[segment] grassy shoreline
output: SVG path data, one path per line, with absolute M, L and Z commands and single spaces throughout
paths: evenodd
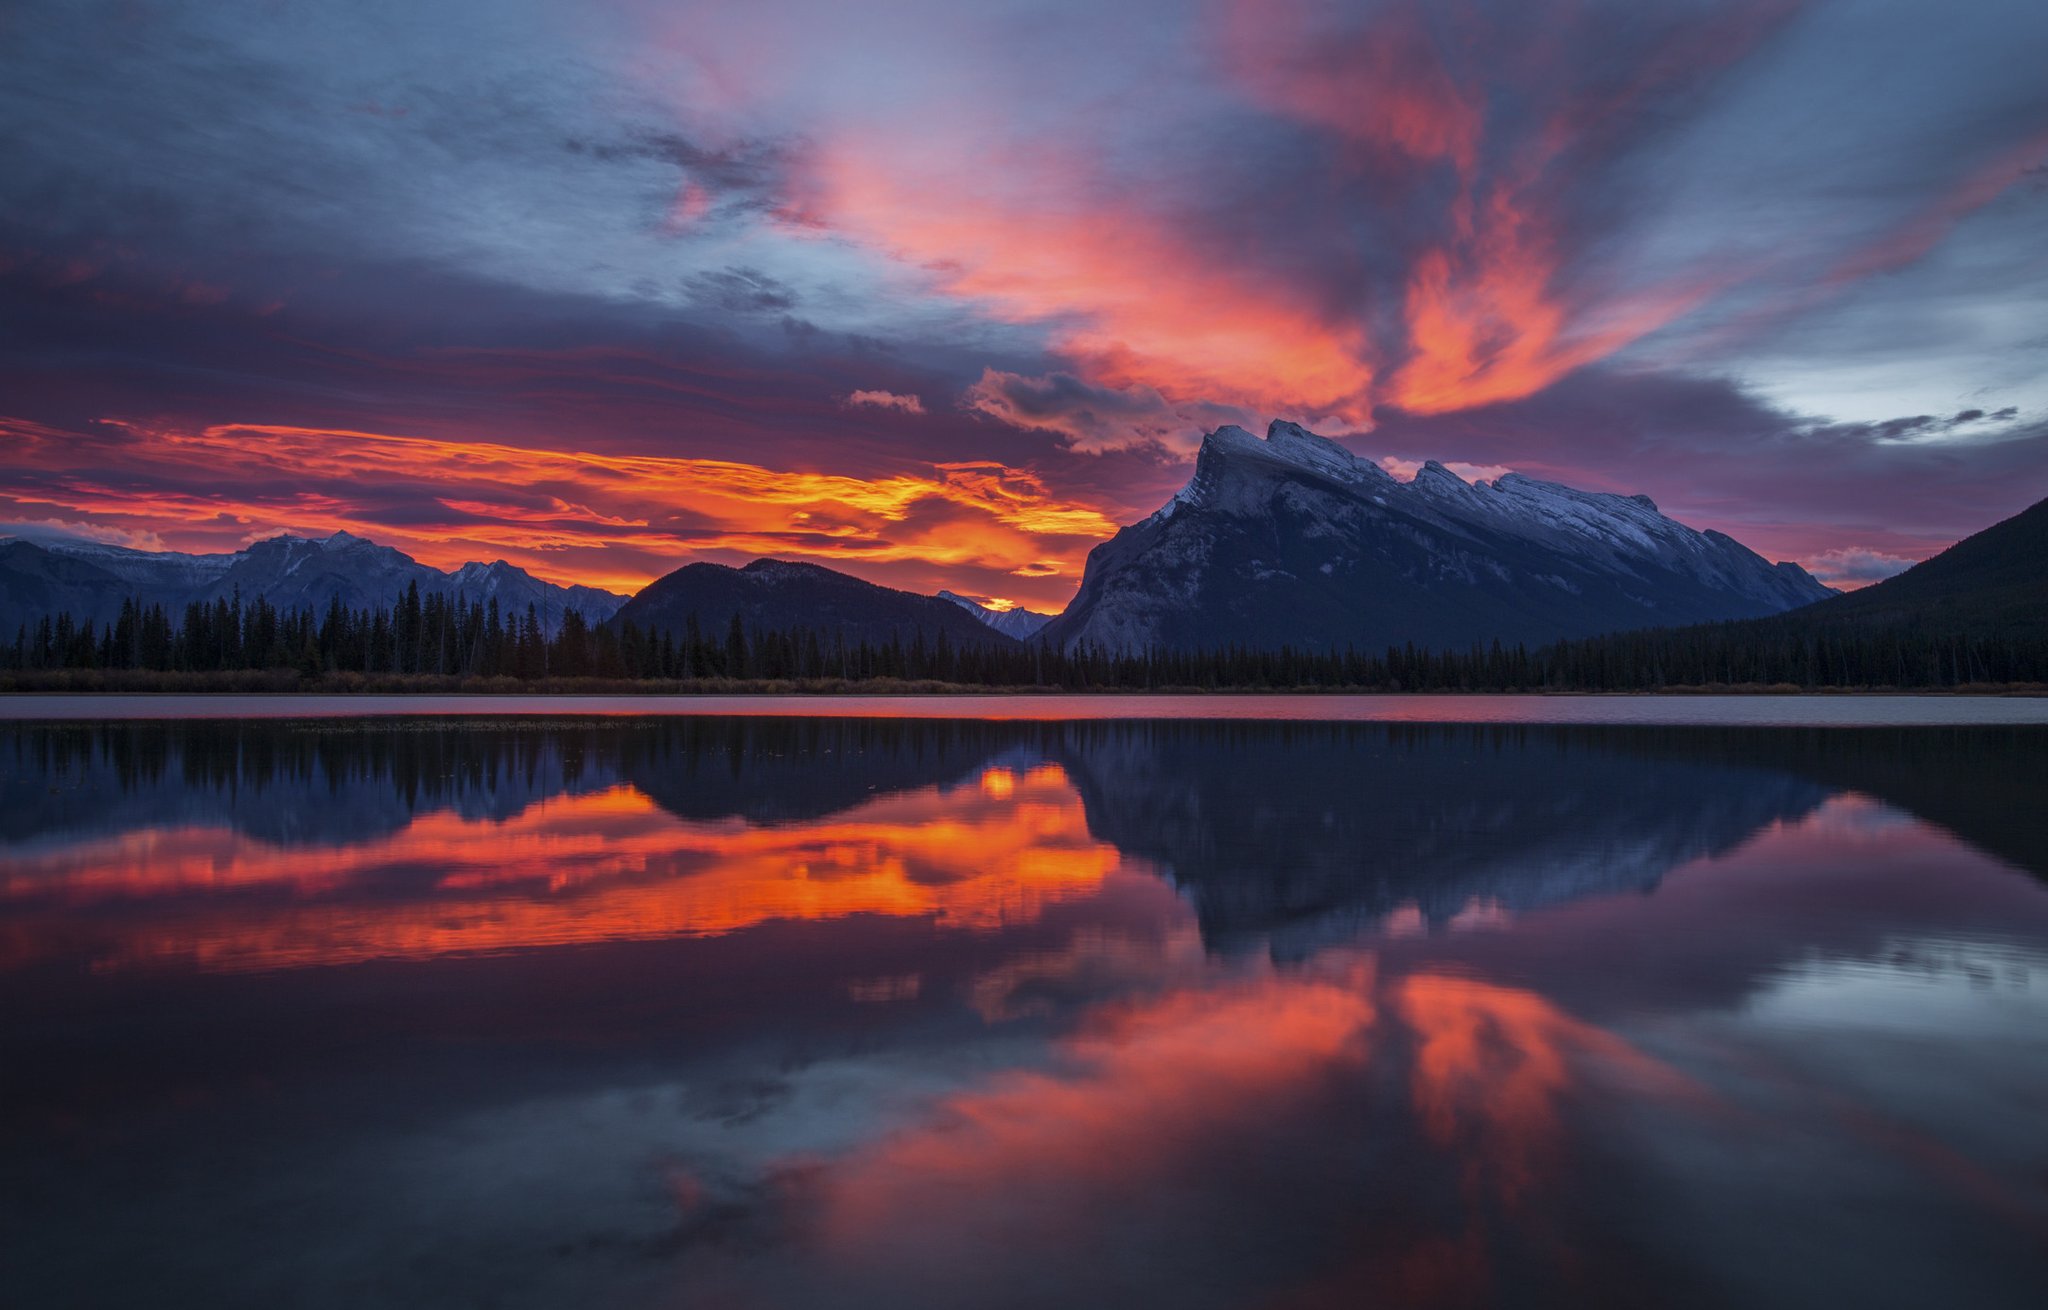
M 733 679 L 652 680 L 581 677 L 531 680 L 430 675 L 333 673 L 308 676 L 292 670 L 252 670 L 196 673 L 74 669 L 0 672 L 0 694 L 322 695 L 663 696 L 832 696 L 1267 695 L 1691 695 L 2048 695 L 2048 683 L 1975 683 L 1944 687 L 1853 686 L 1803 686 L 1791 684 L 1676 685 L 1650 689 L 1508 687 L 1408 689 L 1384 686 L 1164 686 L 1148 688 L 1109 687 L 1001 686 L 892 679 L 737 680 Z

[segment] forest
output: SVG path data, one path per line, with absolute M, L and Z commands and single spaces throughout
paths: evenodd
M 550 635 L 530 608 L 518 615 L 413 589 L 384 610 L 280 610 L 261 599 L 192 604 L 175 614 L 131 599 L 111 623 L 78 622 L 63 614 L 22 625 L 0 652 L 0 673 L 13 688 L 93 685 L 81 672 L 118 673 L 121 687 L 146 690 L 154 673 L 183 689 L 208 675 L 267 672 L 266 686 L 401 685 L 407 678 L 457 684 L 648 683 L 683 692 L 705 684 L 852 685 L 907 683 L 995 689 L 1122 690 L 1624 691 L 1687 687 L 1752 687 L 1917 689 L 2048 683 L 2048 641 L 2035 636 L 1918 630 L 1909 624 L 1815 627 L 1778 619 L 1624 633 L 1529 648 L 1493 645 L 1461 651 L 1427 651 L 1412 646 L 1373 651 L 1227 648 L 1135 654 L 1015 643 L 991 634 L 988 645 L 962 645 L 917 633 L 885 644 L 849 643 L 820 630 L 750 631 L 739 617 L 656 634 L 627 623 L 594 627 L 572 610 Z

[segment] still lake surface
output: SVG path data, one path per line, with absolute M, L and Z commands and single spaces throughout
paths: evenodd
M 316 718 L 128 717 L 103 697 L 0 729 L 0 1295 L 9 1306 L 983 1307 L 1658 1306 L 2038 1307 L 2048 1277 L 2048 739 L 2038 700 L 1678 697 L 1665 720 L 1464 722 L 1503 698 L 1405 698 L 1453 707 L 1404 722 L 1341 697 L 1298 720 L 1190 714 L 1053 713 L 1055 697 L 1005 718 L 844 717 L 845 703 L 804 701 L 811 715 L 647 715 L 547 701 L 496 717 Z M 1533 700 L 1632 715 L 1656 697 Z

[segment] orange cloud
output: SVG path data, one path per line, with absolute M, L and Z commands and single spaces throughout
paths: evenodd
M 1055 500 L 1036 473 L 991 462 L 928 465 L 922 472 L 872 478 L 770 469 L 734 461 L 541 450 L 495 443 L 269 425 L 218 425 L 192 430 L 110 422 L 120 439 L 86 438 L 20 421 L 0 419 L 0 443 L 20 476 L 10 498 L 15 517 L 82 516 L 106 527 L 152 531 L 176 549 L 223 549 L 279 530 L 323 534 L 343 529 L 395 546 L 436 567 L 502 556 L 543 576 L 630 591 L 694 557 L 775 555 L 834 564 L 909 562 L 1007 572 L 1021 559 L 1048 558 L 1074 576 L 1087 549 L 1117 526 L 1093 506 Z M 1031 597 L 1057 607 L 1065 598 L 1056 585 Z
M 1220 263 L 1196 249 L 1168 222 L 1106 185 L 1097 160 L 1040 146 L 991 160 L 986 139 L 932 135 L 919 157 L 907 160 L 891 140 L 849 133 L 819 142 L 801 199 L 804 214 L 927 271 L 941 292 L 973 302 L 1001 321 L 1045 324 L 1054 346 L 1098 386 L 1154 389 L 1170 403 L 1216 397 L 1277 412 L 1331 414 L 1362 422 L 1364 397 L 1372 378 L 1363 329 L 1327 323 L 1318 312 L 1248 268 Z
M 1710 288 L 1694 279 L 1575 304 L 1557 290 L 1563 270 L 1562 237 L 1542 198 L 1557 193 L 1563 155 L 1595 119 L 1622 114 L 1629 99 L 1653 88 L 1654 73 L 1607 103 L 1588 107 L 1534 52 L 1488 53 L 1490 78 L 1457 77 L 1418 7 L 1392 6 L 1363 31 L 1334 29 L 1325 8 L 1308 0 L 1239 0 L 1226 13 L 1232 69 L 1257 103 L 1347 139 L 1358 153 L 1355 165 L 1380 171 L 1440 168 L 1454 183 L 1434 240 L 1410 256 L 1397 362 L 1375 394 L 1413 413 L 1436 413 L 1526 396 L 1661 326 L 1702 302 Z M 1503 143 L 1488 113 L 1487 88 L 1496 82 L 1519 87 L 1543 110 L 1534 124 L 1515 124 L 1515 140 Z M 1508 162 L 1483 162 L 1489 144 Z

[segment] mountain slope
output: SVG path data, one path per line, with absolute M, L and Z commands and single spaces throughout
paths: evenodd
M 942 633 L 953 646 L 1009 646 L 1012 639 L 993 630 L 950 601 L 878 586 L 817 565 L 762 559 L 737 569 L 713 563 L 691 563 L 649 584 L 622 606 L 612 621 L 650 631 L 683 635 L 693 615 L 703 636 L 720 641 L 736 612 L 748 630 L 780 632 L 806 628 L 842 636 L 850 646 L 864 642 L 879 646 L 896 639 L 909 644 L 921 633 L 929 644 Z
M 589 587 L 549 584 L 506 562 L 471 563 L 444 574 L 399 551 L 343 532 L 318 540 L 286 535 L 265 539 L 237 552 L 205 555 L 143 551 L 89 542 L 0 541 L 0 626 L 11 632 L 15 625 L 60 612 L 102 623 L 117 615 L 122 601 L 132 597 L 174 612 L 195 601 L 205 603 L 239 594 L 245 602 L 260 598 L 283 611 L 302 607 L 323 612 L 336 599 L 351 610 L 386 608 L 415 583 L 423 595 L 440 594 L 479 604 L 496 597 L 507 616 L 519 616 L 532 604 L 549 632 L 557 628 L 566 609 L 579 608 L 592 623 L 604 621 L 626 598 Z
M 103 624 L 116 617 L 124 600 L 135 593 L 132 585 L 95 561 L 57 554 L 25 540 L 0 540 L 0 639 L 11 640 L 21 624 L 33 624 L 45 617 L 68 612 L 76 621 Z
M 1022 609 L 994 610 L 943 588 L 937 594 L 938 598 L 955 604 L 987 626 L 1006 636 L 1019 640 L 1028 640 L 1038 634 L 1055 616 Z
M 2048 682 L 2048 501 L 2044 501 L 1879 584 L 1794 611 L 1766 618 L 1620 634 L 1562 645 L 1545 656 L 1548 685 L 1590 689 L 1631 689 L 1675 685 L 1745 684 L 1858 687 L 1934 687 L 1976 683 Z
M 2048 499 L 1982 531 L 1898 575 L 1783 618 L 1782 624 L 1816 628 L 1910 628 L 1920 631 L 1977 637 L 2048 638 Z
M 1590 493 L 1514 475 L 1469 485 L 1433 461 L 1406 485 L 1337 444 L 1290 423 L 1275 422 L 1264 441 L 1238 427 L 1222 427 L 1204 439 L 1192 480 L 1158 512 L 1092 550 L 1077 597 L 1043 635 L 1068 650 L 1085 645 L 1120 651 L 1244 647 L 1372 650 L 1412 643 L 1425 648 L 1460 648 L 1493 640 L 1530 644 L 1617 630 L 1771 614 L 1833 594 L 1794 564 L 1773 565 L 1721 533 L 1696 531 L 1663 516 L 1647 498 Z

